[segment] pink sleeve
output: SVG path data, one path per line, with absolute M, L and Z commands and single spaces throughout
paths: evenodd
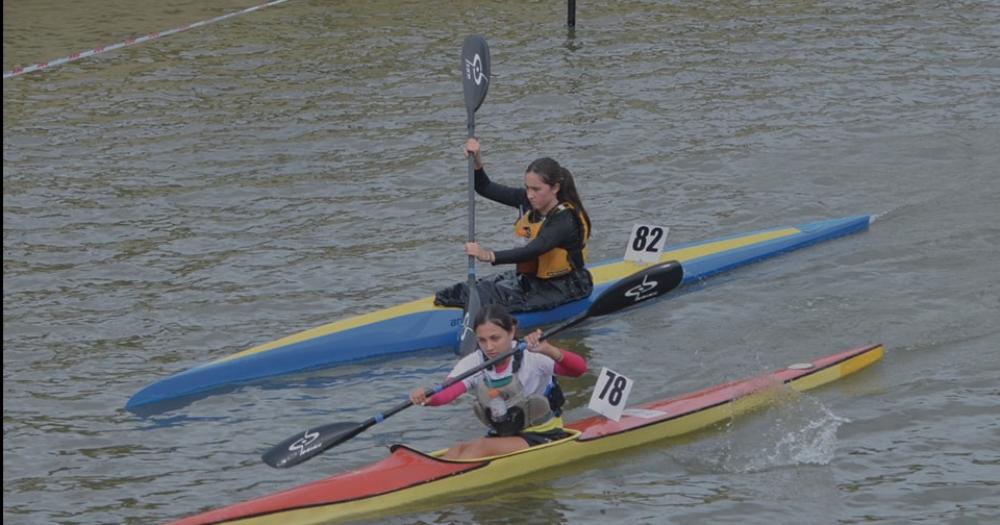
M 459 381 L 433 395 L 427 399 L 426 406 L 438 406 L 450 403 L 467 391 L 464 381 Z
M 555 374 L 563 376 L 574 377 L 579 377 L 587 371 L 587 363 L 581 356 L 565 349 L 561 349 L 563 355 L 562 360 L 556 363 L 553 370 Z

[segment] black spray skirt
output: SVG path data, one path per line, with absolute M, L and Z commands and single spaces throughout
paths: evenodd
M 550 309 L 563 304 L 589 296 L 593 289 L 592 277 L 587 269 L 580 269 L 562 277 L 550 279 L 540 279 L 532 275 L 518 274 L 513 270 L 480 278 L 476 283 L 482 305 L 501 304 L 511 313 L 536 311 Z M 468 296 L 467 282 L 462 282 L 439 291 L 435 295 L 435 304 L 441 306 L 465 307 Z

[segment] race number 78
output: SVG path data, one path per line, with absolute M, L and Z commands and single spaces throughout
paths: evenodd
M 628 381 L 624 376 L 620 376 L 610 370 L 605 369 L 604 371 L 607 378 L 601 391 L 598 397 L 601 400 L 607 400 L 611 405 L 616 406 L 620 405 L 623 393 Z
M 590 400 L 588 407 L 610 419 L 618 421 L 627 403 L 627 399 L 632 387 L 632 381 L 626 377 L 605 367 L 601 371 Z

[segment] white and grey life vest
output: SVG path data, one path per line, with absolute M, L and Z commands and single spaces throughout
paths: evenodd
M 477 417 L 498 436 L 512 436 L 527 428 L 542 424 L 561 413 L 561 407 L 564 401 L 557 383 L 552 379 L 546 390 L 545 395 L 529 395 L 517 376 L 523 357 L 523 351 L 515 354 L 511 366 L 503 373 L 498 375 L 484 372 L 481 381 L 477 382 L 473 392 L 475 399 L 473 409 Z M 490 404 L 494 398 L 501 398 L 506 406 L 506 414 L 498 420 L 494 419 Z

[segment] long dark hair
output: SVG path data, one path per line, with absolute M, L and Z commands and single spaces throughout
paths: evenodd
M 578 211 L 586 222 L 588 236 L 591 229 L 591 221 L 585 209 L 575 186 L 574 179 L 570 171 L 551 158 L 547 157 L 542 157 L 531 162 L 525 172 L 533 172 L 539 175 L 543 182 L 551 186 L 559 183 L 560 187 L 556 199 L 560 202 L 568 202 Z
M 489 304 L 479 311 L 474 319 L 473 330 L 484 324 L 489 323 L 493 324 L 510 333 L 516 327 L 517 321 L 503 306 L 496 304 Z

